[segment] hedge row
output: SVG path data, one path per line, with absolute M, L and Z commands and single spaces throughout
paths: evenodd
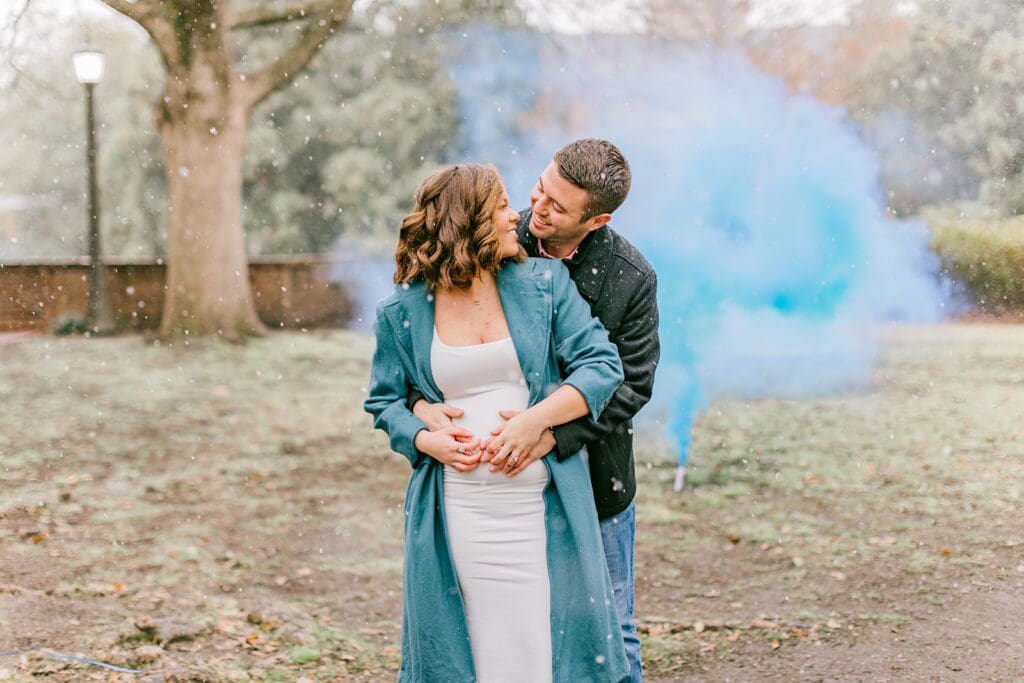
M 943 218 L 933 216 L 929 222 L 932 238 L 932 249 L 942 261 L 944 271 L 964 285 L 967 292 L 982 310 L 997 313 L 1024 310 L 1024 216 L 1001 220 L 984 221 Z

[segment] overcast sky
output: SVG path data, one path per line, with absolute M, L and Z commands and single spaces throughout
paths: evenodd
M 529 21 L 537 26 L 572 33 L 579 33 L 597 29 L 631 31 L 643 28 L 637 9 L 643 5 L 644 0 L 589 0 L 587 14 L 579 12 L 575 3 L 564 4 L 548 0 L 518 0 L 526 11 Z M 781 23 L 827 24 L 845 21 L 849 6 L 859 0 L 753 0 L 750 20 L 751 24 L 766 25 Z M 113 12 L 98 0 L 31 0 L 36 7 L 51 14 L 70 18 L 80 13 L 93 14 Z M 25 0 L 0 0 L 0 25 L 5 24 L 10 16 L 24 6 Z
M 583 33 L 595 30 L 603 30 L 617 32 L 632 32 L 643 28 L 642 14 L 637 10 L 644 5 L 644 0 L 591 0 L 588 6 L 589 13 L 581 17 L 577 3 L 562 4 L 548 0 L 519 0 L 520 5 L 526 10 L 528 20 L 531 24 L 567 33 Z M 859 0 L 753 0 L 751 13 L 748 19 L 750 24 L 765 27 L 794 24 L 825 25 L 847 21 L 849 7 Z

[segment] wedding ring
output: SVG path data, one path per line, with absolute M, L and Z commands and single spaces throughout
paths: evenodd
M 466 451 L 465 447 L 463 445 L 459 445 L 458 447 L 457 445 L 457 451 L 460 453 L 465 453 Z

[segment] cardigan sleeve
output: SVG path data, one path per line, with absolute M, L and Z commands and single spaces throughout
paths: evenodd
M 411 387 L 410 372 L 412 361 L 399 343 L 394 326 L 388 317 L 384 304 L 377 306 L 377 317 L 374 328 L 376 346 L 373 356 L 367 397 L 363 408 L 374 417 L 374 427 L 387 432 L 393 450 L 405 456 L 414 468 L 427 456 L 417 450 L 414 444 L 415 435 L 420 431 L 429 428 L 410 411 L 407 401 Z
M 552 330 L 554 349 L 564 383 L 574 386 L 584 397 L 592 420 L 596 420 L 624 378 L 622 364 L 615 345 L 610 341 L 606 330 L 592 314 L 589 306 L 582 297 L 564 267 L 550 268 L 552 280 L 553 315 Z
M 634 417 L 651 398 L 656 369 L 660 356 L 660 345 L 658 333 L 659 315 L 657 304 L 657 276 L 651 271 L 634 289 L 624 316 L 617 327 L 615 343 L 624 368 L 625 378 L 597 421 L 581 418 L 554 428 L 559 460 L 564 459 L 576 453 L 586 444 L 600 441 Z

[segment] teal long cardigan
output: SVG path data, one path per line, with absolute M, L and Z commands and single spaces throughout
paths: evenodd
M 443 496 L 443 464 L 415 449 L 414 437 L 427 426 L 412 414 L 406 402 L 412 386 L 433 403 L 444 400 L 430 373 L 430 351 L 434 327 L 434 299 L 421 281 L 400 286 L 377 306 L 376 345 L 365 409 L 375 417 L 374 425 L 388 433 L 392 448 L 409 459 L 412 471 L 406 494 L 403 591 L 402 661 L 398 680 L 422 683 L 475 681 L 464 606 L 446 536 Z M 553 674 L 554 682 L 621 681 L 629 672 L 605 561 L 587 466 L 583 458 L 575 457 L 559 462 L 553 454 L 542 458 L 551 475 L 544 496 L 551 603 Z M 524 263 L 507 263 L 496 273 L 497 287 L 515 349 L 529 388 L 529 401 L 532 406 L 564 382 L 580 390 L 595 421 L 623 377 L 617 350 L 578 292 L 560 261 L 530 258 Z

